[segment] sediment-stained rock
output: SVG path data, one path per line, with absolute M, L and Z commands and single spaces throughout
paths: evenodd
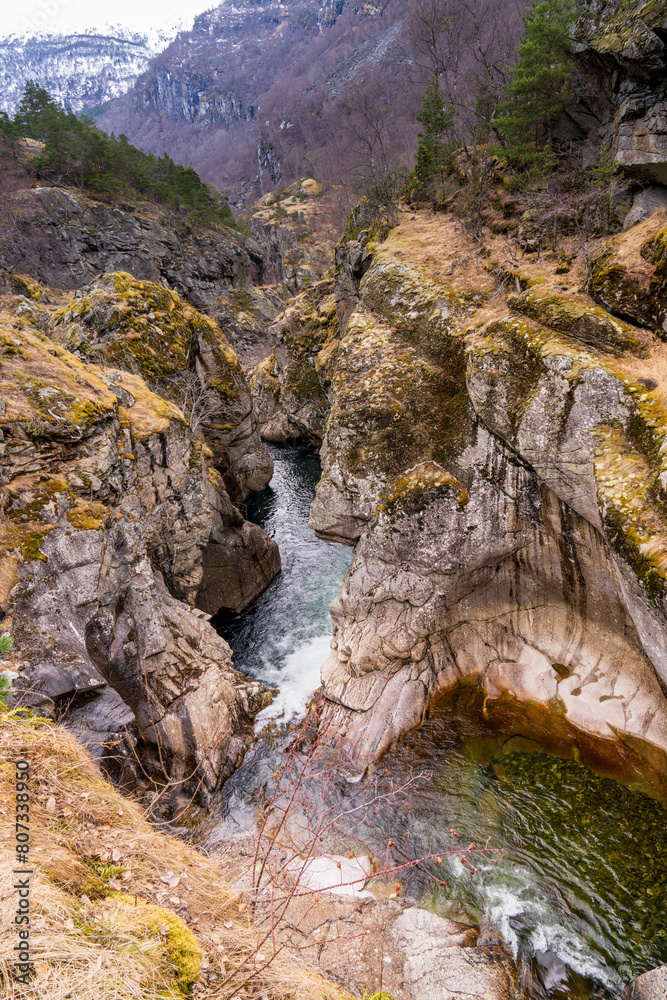
M 575 752 L 596 767 L 639 775 L 655 789 L 667 790 L 667 651 L 666 636 L 667 530 L 664 517 L 667 410 L 659 385 L 648 377 L 662 362 L 663 344 L 646 331 L 618 323 L 582 298 L 553 284 L 513 297 L 511 314 L 482 278 L 477 293 L 455 281 L 448 286 L 422 263 L 406 259 L 407 236 L 402 227 L 380 246 L 357 292 L 357 306 L 347 319 L 331 375 L 331 406 L 322 449 L 324 472 L 311 513 L 311 524 L 323 537 L 356 544 L 354 559 L 333 607 L 332 653 L 323 668 L 325 703 L 322 724 L 332 726 L 338 748 L 358 765 L 371 763 L 405 732 L 418 726 L 435 698 L 467 689 L 490 723 L 529 735 L 558 752 Z

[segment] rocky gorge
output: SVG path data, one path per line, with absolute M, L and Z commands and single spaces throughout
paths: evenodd
M 522 190 L 504 158 L 483 152 L 486 175 L 483 210 L 471 218 L 473 170 L 457 159 L 437 210 L 405 192 L 392 215 L 366 200 L 353 212 L 331 255 L 331 233 L 319 227 L 336 192 L 307 177 L 261 200 L 245 225 L 201 227 L 141 199 L 114 204 L 73 188 L 35 184 L 14 192 L 1 243 L 0 388 L 0 611 L 14 646 L 3 658 L 10 711 L 0 713 L 0 742 L 39 761 L 37 812 L 66 876 L 46 864 L 42 873 L 70 894 L 56 905 L 72 916 L 68 932 L 136 940 L 137 902 L 155 953 L 179 940 L 182 954 L 167 950 L 171 995 L 321 996 L 451 1000 L 638 1000 L 664 994 L 667 782 L 667 257 L 667 210 L 659 87 L 650 71 L 663 66 L 662 10 L 645 3 L 636 17 L 619 3 L 589 5 L 575 32 L 579 57 L 599 86 L 559 121 L 585 148 L 610 134 L 609 155 L 626 180 L 608 196 L 610 223 L 586 232 L 579 216 L 558 230 L 540 218 L 541 194 Z M 290 812 L 281 799 L 306 785 L 281 769 L 313 741 L 305 758 L 325 796 Z M 137 801 L 213 857 L 207 876 L 196 850 L 160 833 L 152 852 L 137 843 L 130 824 L 152 839 Z M 266 985 L 261 975 L 290 944 L 310 968 Z M 317 838 L 309 824 L 339 810 L 348 824 Z M 324 865 L 325 883 L 300 883 L 311 862 Z M 71 780 L 48 769 L 69 756 L 77 764 Z M 290 918 L 274 919 L 281 891 L 290 899 Z

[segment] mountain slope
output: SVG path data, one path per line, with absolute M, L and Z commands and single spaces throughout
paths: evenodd
M 112 34 L 93 33 L 42 35 L 26 38 L 11 37 L 0 41 L 0 109 L 11 115 L 15 113 L 27 80 L 34 80 L 61 104 L 70 105 L 75 112 L 101 104 L 124 93 L 147 67 L 151 59 L 167 45 L 173 33 L 161 30 L 152 37 L 119 29 Z

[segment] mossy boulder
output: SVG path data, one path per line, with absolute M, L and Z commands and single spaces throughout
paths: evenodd
M 628 351 L 642 356 L 647 350 L 634 329 L 623 321 L 612 317 L 604 310 L 540 286 L 536 286 L 518 295 L 508 297 L 508 305 L 512 311 L 522 314 L 555 331 L 603 351 L 616 354 Z
M 188 368 L 189 355 L 195 340 L 207 329 L 215 335 L 218 331 L 215 323 L 182 301 L 177 294 L 154 282 L 136 280 L 129 273 L 117 272 L 102 277 L 76 294 L 72 301 L 57 311 L 53 318 L 53 333 L 70 349 L 91 361 L 103 361 L 140 374 L 148 383 L 175 392 L 174 380 Z M 226 352 L 224 341 L 221 348 L 229 355 L 225 360 L 233 366 L 235 359 L 230 349 Z
M 113 365 L 141 377 L 160 396 L 182 408 L 194 431 L 201 434 L 212 451 L 214 463 L 224 476 L 226 486 L 233 499 L 242 499 L 251 490 L 263 489 L 272 474 L 272 462 L 260 440 L 249 388 L 237 357 L 217 323 L 181 300 L 178 294 L 152 281 L 141 281 L 124 272 L 105 275 L 83 290 L 54 314 L 52 332 L 70 350 L 89 361 Z
M 667 216 L 662 211 L 605 244 L 593 260 L 591 266 L 590 292 L 593 298 L 609 311 L 664 336 L 667 319 L 667 220 Z
M 665 19 L 666 13 L 664 0 L 612 0 L 608 3 L 598 0 L 588 0 L 583 6 L 574 31 L 575 39 L 589 47 L 602 56 L 639 63 L 643 60 L 653 61 L 661 53 L 661 41 L 654 28 L 660 29 Z

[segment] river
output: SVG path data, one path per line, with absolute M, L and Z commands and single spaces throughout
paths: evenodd
M 443 709 L 382 760 L 392 781 L 412 781 L 400 808 L 390 803 L 355 830 L 368 847 L 382 853 L 389 838 L 401 843 L 406 833 L 413 855 L 449 846 L 449 828 L 455 828 L 462 843 L 489 841 L 504 853 L 500 862 L 474 860 L 479 872 L 470 878 L 456 861 L 445 862 L 447 889 L 417 870 L 404 878 L 404 893 L 440 914 L 480 925 L 486 940 L 500 939 L 513 951 L 532 997 L 576 1000 L 618 998 L 625 984 L 639 973 L 667 961 L 667 808 L 639 792 L 592 772 L 575 761 L 549 756 L 525 741 L 490 735 L 477 717 L 461 717 Z M 219 615 L 214 623 L 233 648 L 235 667 L 281 691 L 271 707 L 258 717 L 257 728 L 262 734 L 226 787 L 222 815 L 209 827 L 207 839 L 210 846 L 253 824 L 256 788 L 270 784 L 281 736 L 273 723 L 286 724 L 304 714 L 305 704 L 319 684 L 319 669 L 328 652 L 331 627 L 328 609 L 351 559 L 351 549 L 318 541 L 308 527 L 308 511 L 320 473 L 318 457 L 294 447 L 271 447 L 276 470 L 270 487 L 250 502 L 247 516 L 261 525 L 278 542 L 283 562 L 283 573 L 245 615 Z M 353 805 L 364 797 L 364 784 L 341 784 L 341 795 Z

